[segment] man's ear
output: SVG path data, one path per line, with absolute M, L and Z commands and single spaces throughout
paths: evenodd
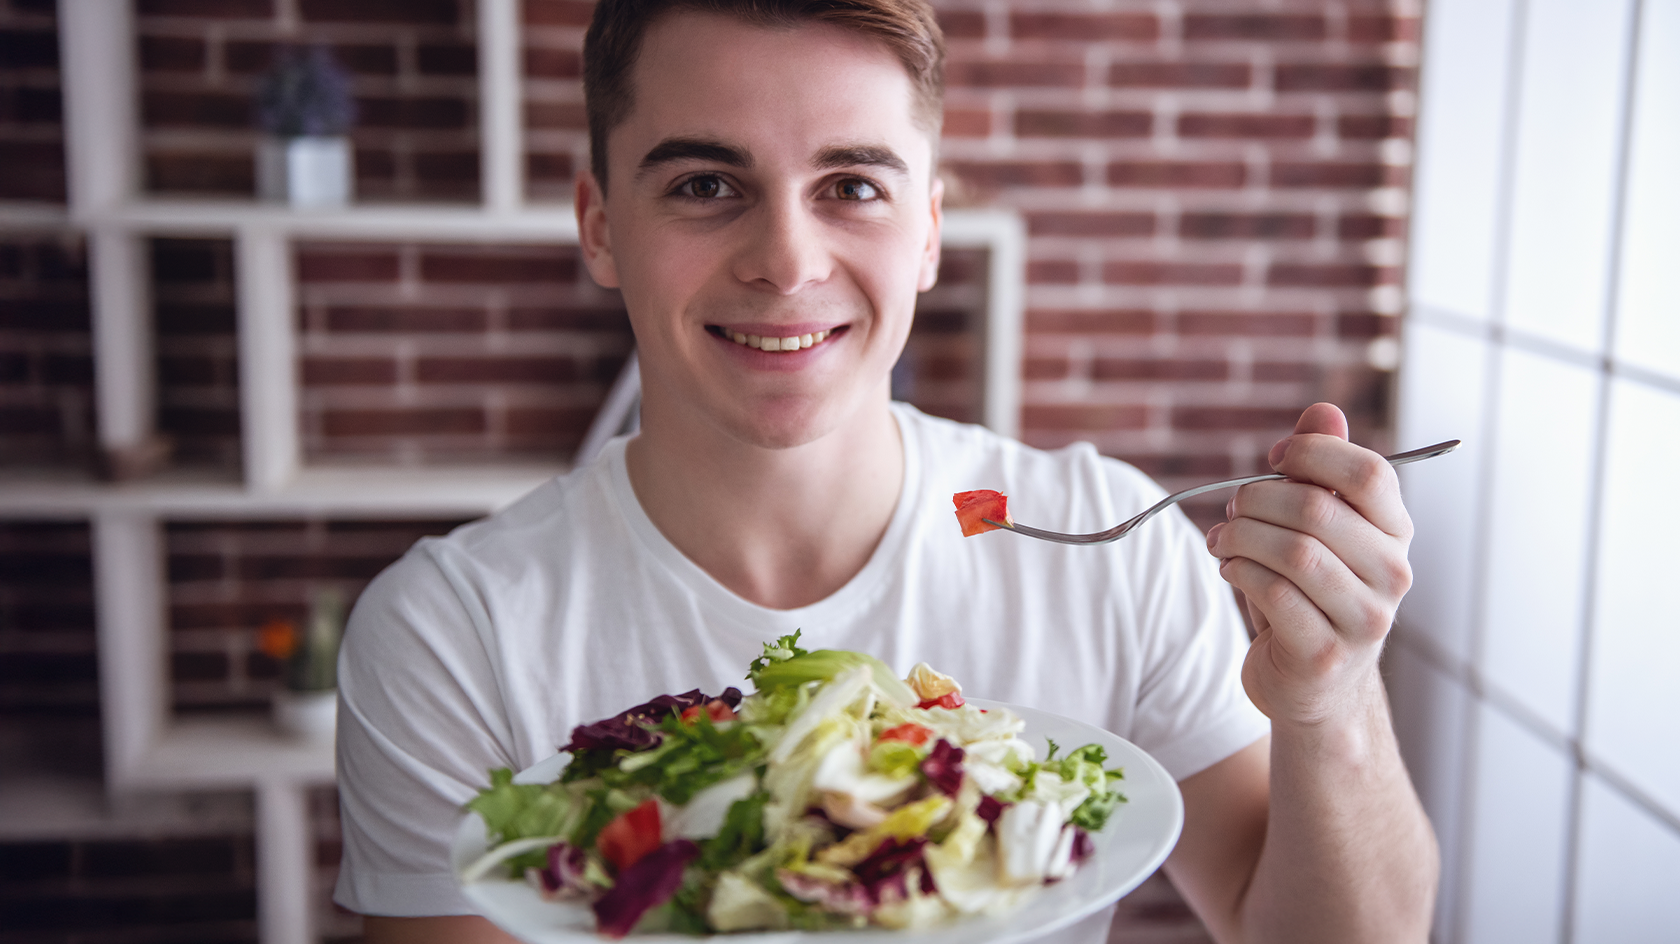
M 924 292 L 930 289 L 937 283 L 941 252 L 942 202 L 944 187 L 943 181 L 936 173 L 930 183 L 930 202 L 931 224 L 918 281 L 918 291 Z
M 576 179 L 574 200 L 577 220 L 579 245 L 585 265 L 594 281 L 603 288 L 616 288 L 620 285 L 611 248 L 610 229 L 606 216 L 604 191 L 590 170 L 583 170 Z

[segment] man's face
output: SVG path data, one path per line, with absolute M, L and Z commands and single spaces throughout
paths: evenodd
M 638 342 L 646 409 L 685 423 L 706 422 L 740 442 L 767 447 L 793 446 L 819 438 L 872 402 L 886 402 L 890 370 L 908 335 L 917 291 L 932 287 L 938 266 L 939 189 L 931 179 L 932 143 L 912 120 L 912 85 L 902 65 L 884 46 L 828 25 L 769 31 L 721 16 L 681 13 L 664 17 L 648 31 L 633 72 L 634 108 L 608 138 L 608 196 L 587 179 L 578 186 L 584 258 L 599 284 L 621 288 Z

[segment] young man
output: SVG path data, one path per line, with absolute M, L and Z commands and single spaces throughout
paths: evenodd
M 525 767 L 552 754 L 572 728 L 664 692 L 732 685 L 762 643 L 799 627 L 814 646 L 867 650 L 902 670 L 925 659 L 982 695 L 1092 720 L 1142 745 L 1180 779 L 1187 819 L 1167 870 L 1219 941 L 1423 941 L 1436 873 L 1433 836 L 1401 767 L 1377 670 L 1377 654 L 1410 577 L 1405 555 L 1411 528 L 1388 465 L 1347 441 L 1345 421 L 1332 406 L 1313 406 L 1269 458 L 1294 481 L 1246 486 L 1206 541 L 1176 512 L 1113 546 L 1068 548 L 1001 534 L 962 539 L 948 497 L 966 488 L 999 488 L 1025 521 L 1070 530 L 1097 530 L 1156 500 L 1160 491 L 1132 469 L 1080 447 L 1046 454 L 889 403 L 889 370 L 907 339 L 916 293 L 933 285 L 939 256 L 940 186 L 934 174 L 942 51 L 930 12 L 916 0 L 813 4 L 604 2 L 598 12 L 586 55 L 595 162 L 576 190 L 582 252 L 595 280 L 623 290 L 644 372 L 641 433 L 494 517 L 421 545 L 374 583 L 357 607 L 343 660 L 339 747 L 346 848 L 338 900 L 367 915 L 368 941 L 507 941 L 458 896 L 446 855 L 459 810 L 495 766 Z M 1250 647 L 1222 578 L 1246 593 L 1260 634 Z M 1107 911 L 1054 939 L 1102 941 Z

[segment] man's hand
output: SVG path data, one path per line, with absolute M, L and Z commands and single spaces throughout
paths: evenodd
M 1412 532 L 1393 468 L 1377 453 L 1349 443 L 1346 417 L 1332 404 L 1318 403 L 1303 412 L 1293 435 L 1275 444 L 1268 457 L 1273 468 L 1290 479 L 1242 486 L 1227 506 L 1228 522 L 1214 527 L 1207 538 L 1225 580 L 1243 592 L 1258 635 L 1244 664 L 1243 683 L 1250 697 L 1274 722 L 1315 724 L 1348 713 L 1369 695 L 1381 646 L 1412 577 L 1406 554 Z

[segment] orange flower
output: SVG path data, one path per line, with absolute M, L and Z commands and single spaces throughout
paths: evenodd
M 285 661 L 295 652 L 299 642 L 299 634 L 295 625 L 289 620 L 277 618 L 264 624 L 259 630 L 258 647 L 265 654 L 278 661 Z

